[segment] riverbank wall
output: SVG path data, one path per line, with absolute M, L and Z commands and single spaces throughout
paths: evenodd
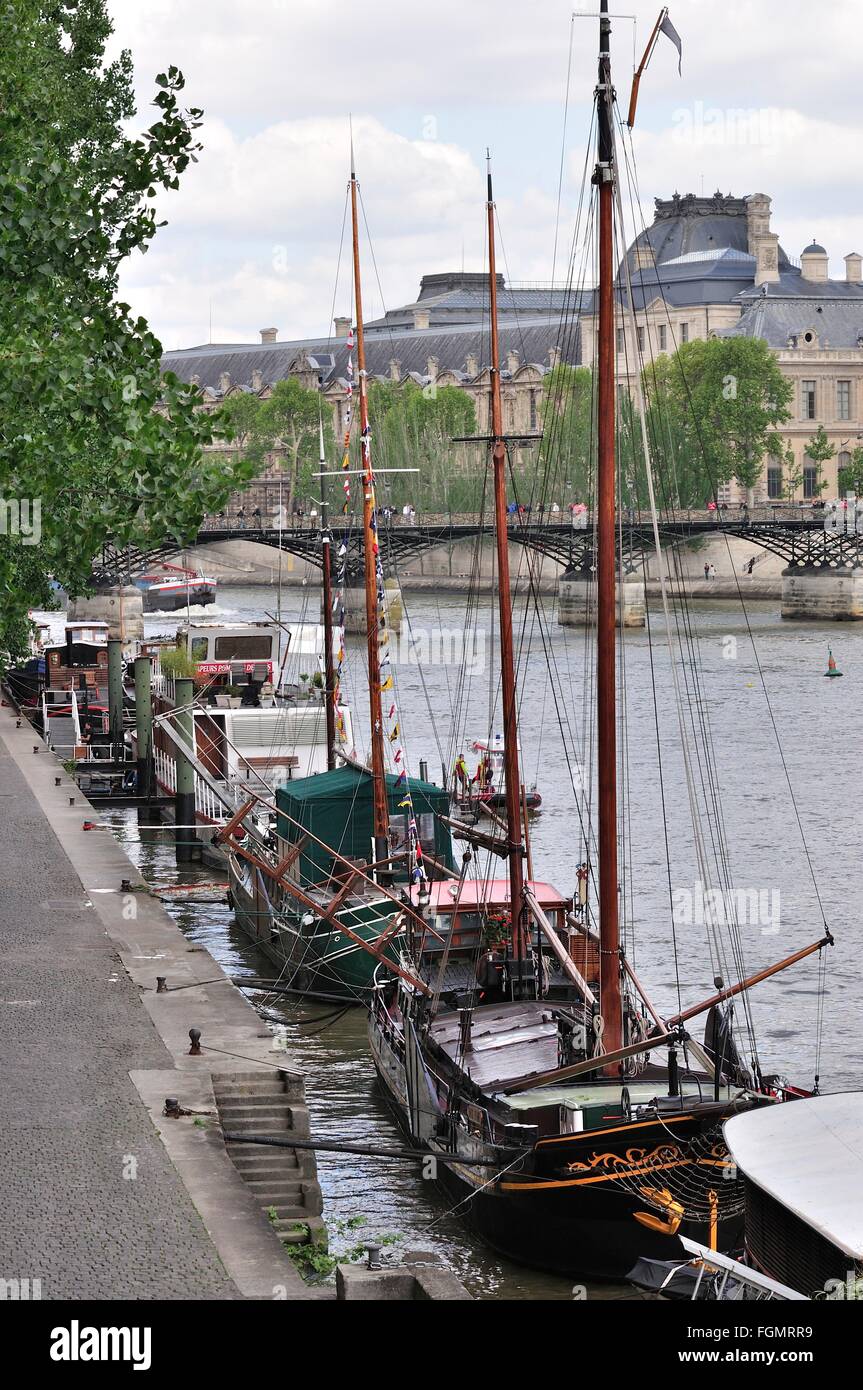
M 8 706 L 0 709 L 0 953 L 2 960 L 0 1023 L 6 1081 L 0 1092 L 0 1275 L 39 1282 L 42 1298 L 305 1299 L 321 1296 L 304 1282 L 262 1209 L 258 1192 L 232 1160 L 222 1137 L 223 1123 L 235 1128 L 236 1110 L 221 1113 L 217 1093 L 284 1090 L 292 1099 L 285 1130 L 308 1133 L 302 1076 L 250 1005 L 205 949 L 192 946 L 148 889 L 93 807 L 29 725 Z M 313 1157 L 306 1157 L 294 1193 L 315 1235 L 321 1234 L 321 1201 Z M 200 1033 L 201 1055 L 194 1055 L 189 1030 Z M 176 1102 L 176 1118 L 165 1115 L 168 1098 Z

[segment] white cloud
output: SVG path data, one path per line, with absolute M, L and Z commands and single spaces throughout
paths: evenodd
M 500 219 L 510 276 L 520 280 L 544 280 L 551 274 L 557 194 L 557 166 L 570 29 L 571 0 L 440 0 L 431 8 L 366 0 L 361 10 L 347 0 L 261 0 L 253 6 L 210 0 L 206 8 L 189 0 L 109 0 L 117 28 L 116 43 L 132 47 L 143 123 L 155 73 L 174 62 L 186 73 L 188 101 L 205 108 L 204 155 L 159 210 L 169 219 L 149 254 L 128 269 L 123 290 L 170 346 L 206 339 L 211 300 L 215 339 L 253 339 L 259 327 L 275 323 L 284 337 L 326 332 L 331 311 L 348 162 L 348 113 L 353 110 L 358 167 L 386 303 L 413 300 L 423 272 L 482 265 L 482 144 L 492 140 L 500 176 Z M 834 273 L 842 274 L 841 255 L 854 245 L 863 251 L 863 222 L 853 174 L 863 134 L 856 102 L 861 51 L 856 0 L 838 0 L 816 10 L 808 0 L 675 0 L 672 18 L 685 43 L 682 81 L 672 47 L 662 39 L 644 81 L 635 138 L 643 200 L 688 191 L 768 192 L 774 199 L 774 225 L 792 257 L 814 234 L 829 247 Z M 583 118 L 596 76 L 596 20 L 574 20 L 567 187 L 559 246 L 568 246 L 587 133 Z M 617 19 L 614 40 L 619 102 L 626 108 L 633 49 L 631 26 Z M 635 0 L 639 52 L 655 18 L 656 0 Z M 371 268 L 364 273 L 367 313 L 381 313 L 381 297 Z M 336 313 L 349 311 L 344 274 Z

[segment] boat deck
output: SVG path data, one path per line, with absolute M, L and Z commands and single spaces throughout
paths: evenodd
M 516 1080 L 550 1070 L 558 1065 L 558 1029 L 548 1002 L 531 1000 L 484 1007 L 474 1013 L 470 1047 L 461 1059 L 459 1045 L 460 1025 L 458 1013 L 441 1013 L 432 1025 L 431 1034 L 436 1044 L 455 1062 L 460 1062 L 474 1083 L 484 1090 L 493 1091 Z

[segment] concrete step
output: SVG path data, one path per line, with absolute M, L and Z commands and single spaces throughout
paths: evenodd
M 286 1132 L 291 1129 L 289 1115 L 283 1111 L 262 1111 L 245 1114 L 232 1115 L 220 1110 L 220 1116 L 223 1130 L 228 1132 L 235 1131 L 239 1133 L 255 1133 Z
M 286 1107 L 279 1107 L 271 1103 L 264 1106 L 257 1107 L 247 1106 L 231 1106 L 219 1105 L 219 1112 L 223 1127 L 228 1130 L 234 1123 L 249 1121 L 254 1122 L 277 1118 L 289 1126 L 291 1119 L 291 1111 Z
M 290 1109 L 290 1104 L 283 1092 L 275 1092 L 269 1091 L 242 1096 L 220 1097 L 218 1101 L 220 1111 L 228 1110 L 243 1109 L 255 1110 L 268 1107 Z
M 247 1186 L 260 1198 L 264 1205 L 269 1205 L 280 1200 L 295 1199 L 300 1201 L 304 1187 L 300 1181 L 273 1179 L 261 1180 L 247 1181 Z
M 293 1154 L 286 1150 L 283 1158 L 251 1163 L 244 1161 L 241 1153 L 235 1151 L 233 1145 L 229 1151 L 235 1167 L 245 1177 L 250 1180 L 273 1174 L 282 1176 L 300 1173 L 300 1166 Z
M 291 1229 L 297 1223 L 287 1222 L 283 1224 L 274 1224 L 273 1228 L 282 1242 L 287 1245 L 298 1246 L 306 1244 L 308 1240 L 308 1227 L 301 1217 L 297 1219 L 299 1225 L 298 1229 Z

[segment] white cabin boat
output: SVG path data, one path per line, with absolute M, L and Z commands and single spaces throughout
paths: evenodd
M 202 621 L 180 629 L 176 642 L 187 649 L 196 664 L 194 721 L 195 755 L 228 795 L 232 804 L 239 805 L 245 792 L 271 797 L 277 787 L 288 781 L 327 771 L 327 739 L 322 650 L 323 628 L 315 624 L 284 624 L 268 623 L 224 624 Z M 154 733 L 154 757 L 157 782 L 164 793 L 173 794 L 176 789 L 176 749 L 168 734 L 157 723 Z M 167 713 L 175 706 L 175 682 L 162 672 L 156 648 L 153 682 L 155 715 Z M 224 806 L 200 778 L 196 790 L 196 816 L 204 824 L 222 821 L 227 813 Z M 351 757 L 355 751 L 350 707 L 340 703 L 336 723 L 337 753 Z

